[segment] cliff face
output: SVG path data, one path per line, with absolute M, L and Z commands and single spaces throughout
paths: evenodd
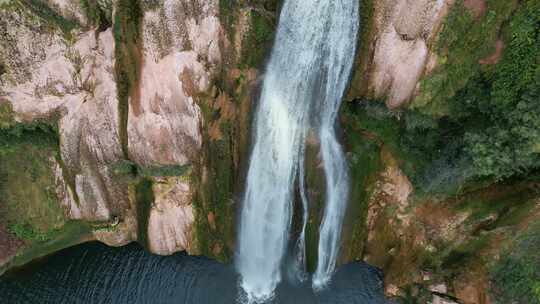
M 539 117 L 537 102 L 539 95 L 538 3 L 534 1 L 361 1 L 370 12 L 364 12 L 363 29 L 356 69 L 342 114 L 345 144 L 349 150 L 354 189 L 352 195 L 352 205 L 363 206 L 350 212 L 351 222 L 360 221 L 362 225 L 352 225 L 346 241 L 345 259 L 363 259 L 384 269 L 388 296 L 407 303 L 537 303 L 540 299 L 537 291 L 539 263 L 528 258 L 538 248 L 539 200 L 537 166 L 539 154 L 533 147 L 540 141 L 537 123 L 523 121 L 520 117 Z M 529 274 L 520 269 L 531 269 Z
M 154 253 L 165 255 L 184 250 L 229 261 L 234 250 L 235 216 L 243 184 L 243 168 L 247 164 L 252 102 L 257 98 L 263 64 L 271 48 L 280 2 L 273 0 L 245 2 L 209 0 L 183 1 L 156 0 L 48 1 L 12 0 L 0 2 L 0 259 L 0 271 L 79 242 L 96 239 L 116 247 L 137 240 Z M 362 0 L 362 27 L 356 64 L 341 116 L 343 141 L 348 154 L 352 180 L 350 208 L 344 230 L 341 263 L 361 258 L 384 269 L 388 294 L 400 300 L 439 303 L 529 303 L 521 298 L 537 296 L 538 276 L 522 269 L 540 268 L 532 253 L 538 246 L 539 196 L 538 179 L 540 114 L 537 107 L 539 75 L 538 2 L 494 0 L 382 1 Z M 314 265 L 324 192 L 317 140 L 309 137 L 306 153 L 306 175 L 311 205 L 307 236 L 308 262 Z M 509 276 L 520 282 L 513 286 Z
M 264 7 L 264 3 L 251 7 L 239 5 L 234 10 L 221 7 L 219 1 L 100 1 L 96 2 L 48 1 L 8 1 L 0 4 L 2 43 L 0 49 L 0 96 L 2 115 L 2 159 L 7 162 L 18 153 L 35 153 L 23 148 L 32 138 L 46 136 L 52 139 L 44 144 L 49 152 L 31 163 L 24 159 L 17 159 L 29 170 L 38 165 L 43 168 L 30 186 L 48 189 L 44 195 L 24 196 L 13 190 L 17 178 L 24 179 L 31 172 L 4 166 L 0 170 L 5 178 L 2 184 L 2 238 L 9 247 L 2 259 L 3 266 L 16 255 L 12 265 L 20 264 L 34 257 L 25 253 L 32 251 L 40 255 L 77 242 L 94 238 L 116 247 L 138 239 L 156 254 L 170 254 L 178 251 L 201 252 L 226 259 L 233 244 L 232 222 L 233 195 L 240 166 L 240 157 L 247 146 L 250 105 L 263 55 L 256 57 L 244 50 L 256 43 L 266 46 L 270 43 L 277 6 Z M 27 209 L 47 207 L 40 201 L 45 194 L 49 205 L 54 206 L 43 226 L 35 223 L 39 213 Z M 254 22 L 266 32 L 256 37 L 251 28 Z M 254 10 L 264 11 L 268 14 L 264 18 Z M 51 248 L 44 243 L 57 243 Z
M 364 19 L 363 27 L 365 37 L 370 40 L 363 40 L 362 50 L 359 54 L 360 67 L 354 73 L 350 97 L 364 96 L 368 95 L 374 98 L 385 98 L 387 105 L 391 108 L 395 108 L 410 100 L 413 95 L 417 93 L 417 85 L 421 77 L 430 73 L 437 63 L 437 56 L 434 47 L 443 22 L 454 0 L 390 1 L 364 1 L 365 15 L 369 17 Z
M 113 74 L 115 41 L 111 29 L 97 33 L 93 31 L 65 32 L 31 13 L 30 9 L 17 2 L 12 2 L 2 9 L 2 33 L 6 37 L 2 49 L 2 61 L 6 71 L 2 76 L 2 103 L 9 103 L 15 123 L 28 124 L 38 120 L 57 125 L 59 145 L 57 158 L 53 166 L 59 202 L 64 206 L 66 219 L 93 221 L 109 221 L 116 215 L 125 215 L 128 222 L 131 217 L 127 186 L 115 181 L 108 165 L 122 159 L 122 153 L 119 136 L 117 91 Z M 133 238 L 128 231 L 123 231 L 118 243 L 125 243 Z

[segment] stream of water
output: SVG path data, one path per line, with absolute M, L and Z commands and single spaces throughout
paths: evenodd
M 317 270 L 313 276 L 313 287 L 318 290 L 327 285 L 335 270 L 343 219 L 348 197 L 348 174 L 344 154 L 335 134 L 336 117 L 352 68 L 358 31 L 359 7 L 358 0 L 285 0 L 282 8 L 274 46 L 266 71 L 262 92 L 255 119 L 254 142 L 247 177 L 247 183 L 240 220 L 239 237 L 236 262 L 241 278 L 241 286 L 245 292 L 249 302 L 264 302 L 273 297 L 276 288 L 282 279 L 283 259 L 288 250 L 296 179 L 299 178 L 302 205 L 304 209 L 302 231 L 296 245 L 299 272 L 305 272 L 305 231 L 308 205 L 303 177 L 304 149 L 306 135 L 311 130 L 319 136 L 326 181 L 326 206 L 320 229 Z

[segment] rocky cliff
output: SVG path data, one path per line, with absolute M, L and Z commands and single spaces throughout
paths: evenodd
M 257 98 L 264 62 L 271 48 L 281 1 L 169 0 L 105 0 L 101 1 L 5 0 L 0 3 L 0 271 L 79 242 L 96 239 L 116 247 L 137 240 L 154 253 L 165 255 L 184 250 L 225 260 L 231 259 L 235 239 L 235 215 L 243 187 L 244 169 L 248 161 L 252 104 Z M 529 303 L 538 297 L 540 263 L 534 253 L 539 249 L 540 200 L 538 175 L 540 131 L 539 5 L 537 1 L 471 0 L 362 0 L 362 26 L 354 73 L 341 113 L 342 136 L 348 155 L 352 180 L 351 202 L 344 230 L 341 262 L 363 259 L 385 270 L 387 295 L 405 303 Z M 311 213 L 307 233 L 308 262 L 314 265 L 324 191 L 317 140 L 309 137 L 306 153 L 306 174 Z
M 256 44 L 268 50 L 277 16 L 276 3 L 238 4 L 231 8 L 216 1 L 37 1 L 15 0 L 1 2 L 0 93 L 2 116 L 2 236 L 10 245 L 2 259 L 4 265 L 11 260 L 13 265 L 21 264 L 35 257 L 78 242 L 95 239 L 116 247 L 137 240 L 157 254 L 168 254 L 184 250 L 227 258 L 232 246 L 232 217 L 223 218 L 234 211 L 233 194 L 240 168 L 240 157 L 247 146 L 250 106 L 265 53 L 251 54 L 246 50 Z M 31 147 L 33 138 L 47 138 L 41 146 Z M 24 187 L 34 187 L 36 193 L 25 193 Z
M 350 152 L 350 162 L 354 180 L 353 203 L 362 206 L 349 215 L 361 221 L 362 225 L 353 225 L 345 247 L 347 259 L 363 259 L 384 269 L 387 294 L 405 303 L 539 303 L 540 262 L 532 257 L 539 247 L 538 148 L 538 110 L 540 70 L 539 27 L 539 5 L 537 1 L 457 1 L 362 1 L 364 8 L 363 29 L 356 69 L 342 114 L 345 142 Z

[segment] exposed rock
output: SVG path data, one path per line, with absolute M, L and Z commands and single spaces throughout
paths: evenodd
M 113 213 L 117 215 L 122 214 L 124 209 L 129 209 L 129 204 L 127 198 L 127 187 L 120 185 L 113 177 L 108 165 L 115 163 L 123 158 L 118 132 L 118 104 L 116 88 L 112 71 L 114 64 L 114 42 L 111 30 L 109 30 L 99 34 L 97 41 L 93 32 L 87 33 L 85 37 L 78 41 L 74 49 L 76 58 L 80 58 L 82 63 L 80 67 L 74 66 L 75 70 L 80 69 L 79 75 L 81 84 L 77 95 L 71 97 L 70 101 L 66 102 L 67 112 L 60 120 L 59 125 L 60 129 L 62 157 L 68 169 L 75 180 L 75 189 L 81 205 L 92 210 L 89 214 L 82 213 L 84 219 L 91 220 L 109 220 Z
M 246 8 L 242 8 L 237 12 L 237 16 L 236 20 L 234 38 L 234 48 L 237 61 L 240 61 L 242 55 L 240 51 L 242 48 L 245 39 L 244 39 L 248 32 L 250 28 L 250 10 Z
M 408 205 L 408 199 L 413 191 L 412 185 L 408 178 L 400 169 L 397 165 L 389 165 L 383 175 L 383 177 L 386 182 L 382 185 L 382 189 L 386 194 L 394 199 L 399 205 L 400 211 L 404 212 Z
M 368 225 L 368 240 L 372 240 L 376 231 L 375 226 L 380 213 L 391 205 L 397 209 L 396 216 L 402 223 L 401 227 L 408 227 L 410 223 L 410 217 L 406 212 L 409 205 L 408 197 L 413 193 L 413 188 L 411 183 L 405 174 L 399 168 L 395 160 L 386 149 L 383 148 L 381 154 L 387 165 L 385 171 L 383 171 L 370 200 L 370 205 L 368 211 L 367 221 Z M 402 232 L 396 231 L 397 235 Z
M 228 120 L 230 120 L 234 118 L 236 114 L 236 109 L 235 105 L 231 101 L 229 96 L 225 93 L 221 93 L 216 99 L 214 105 L 214 109 L 219 110 L 222 118 Z M 223 136 L 221 128 L 221 121 L 215 121 L 210 124 L 208 132 L 210 139 L 215 140 L 222 140 Z
M 467 274 L 456 279 L 454 284 L 454 288 L 457 298 L 464 304 L 488 304 L 492 303 L 488 292 L 490 288 L 489 285 L 489 280 L 485 272 L 472 271 Z
M 469 212 L 456 212 L 443 204 L 425 202 L 425 203 L 416 207 L 415 212 L 421 223 L 424 228 L 427 238 L 434 240 L 434 239 L 438 239 L 446 241 L 456 241 L 462 236 L 461 234 L 465 228 L 463 224 L 471 215 Z
M 163 0 L 144 13 L 143 22 L 143 43 L 144 47 L 138 100 L 131 100 L 131 104 L 128 122 L 129 146 L 130 157 L 140 165 L 169 164 L 185 164 L 193 161 L 201 148 L 202 143 L 200 110 L 195 100 L 197 95 L 210 89 L 210 81 L 220 60 L 219 42 L 222 28 L 217 17 L 218 9 L 217 1 L 196 1 L 189 4 L 173 1 Z
M 143 47 L 141 72 L 137 96 L 131 98 L 130 102 L 128 124 L 129 153 L 130 159 L 143 166 L 178 164 L 182 165 L 199 163 L 202 145 L 202 115 L 197 100 L 199 96 L 208 92 L 221 60 L 220 41 L 223 35 L 218 16 L 218 1 L 193 1 L 188 3 L 166 0 L 151 3 L 146 3 L 142 25 Z M 194 189 L 190 183 L 178 180 L 161 180 L 154 187 L 156 201 L 150 212 L 148 227 L 148 239 L 150 251 L 159 254 L 169 254 L 183 250 L 192 251 L 194 212 L 191 201 Z
M 99 229 L 94 229 L 93 234 L 95 239 L 104 243 L 110 246 L 124 246 L 137 239 L 137 227 L 138 225 L 134 211 L 135 209 L 133 205 L 132 208 L 127 210 L 122 219 L 121 222 L 114 226 L 115 223 L 109 223 L 110 226 L 105 228 Z
M 19 7 L 0 8 L 0 34 L 2 38 L 2 46 L 0 50 L 0 58 L 5 68 L 5 72 L 2 76 L 0 84 L 1 98 L 12 102 L 13 108 L 20 120 L 24 118 L 30 120 L 37 116 L 48 116 L 64 101 L 58 96 L 72 90 L 76 86 L 72 74 L 74 70 L 67 56 L 63 56 L 67 51 L 67 45 L 59 31 L 52 31 L 39 19 L 34 17 L 27 11 Z
M 207 216 L 207 220 L 210 226 L 213 230 L 216 230 L 216 223 L 215 216 L 214 212 L 209 212 Z
M 392 284 L 388 284 L 385 289 L 385 294 L 391 297 L 395 297 L 400 295 L 400 290 L 396 285 Z
M 67 219 L 83 221 L 92 228 L 91 234 L 85 236 L 85 240 L 96 239 L 113 246 L 123 245 L 140 237 L 146 241 L 151 251 L 160 254 L 169 254 L 179 251 L 198 252 L 194 227 L 196 215 L 206 222 L 219 240 L 209 242 L 208 255 L 226 256 L 234 244 L 231 237 L 234 224 L 227 219 L 234 208 L 231 196 L 234 180 L 213 181 L 215 175 L 225 173 L 227 178 L 235 176 L 226 170 L 238 171 L 249 140 L 250 109 L 259 73 L 256 69 L 239 66 L 244 59 L 245 37 L 251 33 L 252 7 L 244 4 L 233 4 L 239 9 L 231 14 L 231 21 L 237 25 L 227 29 L 235 33 L 224 33 L 218 0 L 175 1 L 171 0 L 143 0 L 139 2 L 142 12 L 139 41 L 135 45 L 142 47 L 132 52 L 119 52 L 112 28 L 105 28 L 112 22 L 126 22 L 121 18 L 109 20 L 113 13 L 114 0 L 99 0 L 88 7 L 82 1 L 46 0 L 35 4 L 53 16 L 37 14 L 33 6 L 2 2 L 0 8 L 0 102 L 8 111 L 5 126 L 39 121 L 58 128 L 60 158 L 50 160 L 58 199 Z M 148 218 L 139 223 L 136 191 L 130 178 L 140 178 L 140 167 L 159 167 L 166 165 L 191 165 L 194 169 L 193 179 L 187 181 L 185 177 L 154 177 L 153 192 L 155 200 L 149 210 Z M 141 56 L 134 61 L 140 64 L 129 102 L 128 118 L 123 116 L 123 106 L 118 101 L 116 54 L 124 54 Z M 219 187 L 220 194 L 201 198 L 203 204 L 213 203 L 210 208 L 195 211 L 194 203 L 196 191 L 216 192 L 206 188 Z M 117 164 L 131 162 L 126 176 L 118 176 Z M 227 216 L 214 209 L 215 200 L 228 206 Z M 147 236 L 137 236 L 144 224 Z M 221 153 L 217 157 L 208 155 L 208 151 Z M 115 6 L 115 10 L 129 8 Z M 123 127 L 127 118 L 127 131 Z
M 233 145 L 219 153 L 231 153 L 225 157 L 229 162 L 223 170 L 239 170 L 241 155 L 247 146 L 250 108 L 253 89 L 257 83 L 258 70 L 237 67 L 243 56 L 244 38 L 250 30 L 252 8 L 238 3 L 238 14 L 234 12 L 235 33 L 225 33 L 220 20 L 220 6 L 217 0 L 178 1 L 166 0 L 139 2 L 142 9 L 140 50 L 134 52 L 140 65 L 134 89 L 129 100 L 127 130 L 121 130 L 125 117 L 121 117 L 115 73 L 115 39 L 112 29 L 100 28 L 109 23 L 94 24 L 101 16 L 94 16 L 96 8 L 110 17 L 115 0 L 100 0 L 87 7 L 81 2 L 58 0 L 45 0 L 42 8 L 58 14 L 49 20 L 47 16 L 37 16 L 35 11 L 24 5 L 2 4 L 0 11 L 0 74 L 0 100 L 10 109 L 9 125 L 16 122 L 29 123 L 39 119 L 58 126 L 61 159 L 52 161 L 56 193 L 68 219 L 92 222 L 94 238 L 111 245 L 122 245 L 137 239 L 139 228 L 135 190 L 112 169 L 127 158 L 138 166 L 189 165 L 201 168 L 197 185 L 182 178 L 157 178 L 153 188 L 155 200 L 149 212 L 147 241 L 151 250 L 162 255 L 182 250 L 195 251 L 193 226 L 197 215 L 192 204 L 193 194 L 211 183 L 204 173 L 214 169 L 205 166 L 220 166 L 204 157 L 203 138 L 220 143 L 233 135 L 222 129 L 224 123 L 238 123 Z M 213 231 L 223 230 L 223 215 L 211 210 L 205 210 L 199 215 L 207 219 Z M 211 244 L 210 251 L 219 256 L 232 245 L 227 241 Z M 203 118 L 202 107 L 217 114 Z M 99 30 L 88 30 L 90 26 L 100 26 Z M 60 16 L 66 20 L 52 20 Z
M 444 284 L 438 284 L 430 286 L 429 285 L 429 290 L 432 292 L 443 294 L 446 294 L 448 291 L 448 289 L 446 285 Z
M 192 232 L 194 220 L 194 212 L 192 204 L 192 195 L 189 183 L 179 178 L 168 178 L 166 179 L 159 179 L 154 183 L 153 190 L 155 194 L 155 200 L 150 212 L 148 226 L 148 235 L 149 249 L 156 254 L 167 255 L 180 251 L 185 250 L 191 253 L 193 249 Z
M 374 98 L 385 98 L 387 105 L 391 108 L 396 108 L 409 100 L 415 92 L 419 80 L 429 64 L 432 70 L 436 63 L 436 57 L 431 47 L 441 27 L 442 22 L 454 0 L 423 0 L 419 1 L 407 0 L 385 0 L 383 1 L 374 1 L 374 9 L 372 22 L 374 41 L 368 50 L 370 54 L 360 54 L 360 56 L 372 56 L 372 60 L 368 60 L 367 74 L 367 87 L 368 95 Z M 362 77 L 355 76 L 355 81 Z
M 539 220 L 538 193 L 535 189 L 535 183 L 519 182 L 515 184 L 498 184 L 468 192 L 464 192 L 445 199 L 432 197 L 413 196 L 413 187 L 399 167 L 400 163 L 382 146 L 381 156 L 383 167 L 368 200 L 369 207 L 367 211 L 367 240 L 364 247 L 364 260 L 382 268 L 385 273 L 386 294 L 390 296 L 399 297 L 419 289 L 418 297 L 422 303 L 443 303 L 485 304 L 492 303 L 490 296 L 490 266 L 514 237 L 516 232 L 524 230 L 531 222 Z
M 57 196 L 60 200 L 60 202 L 63 207 L 64 212 L 67 218 L 74 219 L 83 219 L 83 212 L 91 213 L 91 210 L 80 210 L 85 207 L 77 203 L 71 187 L 67 183 L 64 177 L 65 172 L 57 161 L 53 159 L 54 166 L 53 169 L 55 176 L 56 190 Z
M 438 295 L 433 295 L 433 297 L 431 303 L 432 304 L 458 304 L 458 303 L 452 300 L 450 300 L 446 298 L 442 297 Z
M 97 35 L 92 31 L 79 34 L 73 44 L 65 40 L 58 32 L 42 29 L 40 20 L 30 17 L 23 9 L 1 11 L 3 22 L 0 27 L 0 31 L 7 37 L 2 46 L 0 55 L 7 66 L 7 72 L 1 83 L 2 98 L 11 103 L 17 120 L 27 122 L 39 118 L 58 119 L 61 154 L 65 167 L 61 169 L 57 165 L 55 170 L 60 200 L 72 219 L 81 219 L 93 221 L 109 221 L 112 215 L 123 216 L 130 209 L 127 197 L 127 186 L 123 185 L 113 178 L 108 166 L 123 158 L 118 135 L 118 107 L 116 86 L 113 75 L 114 57 L 114 40 L 110 29 Z M 63 179 L 70 177 L 70 182 Z
M 46 0 L 45 2 L 53 9 L 59 13 L 62 16 L 67 19 L 76 21 L 81 24 L 87 24 L 88 21 L 84 13 L 82 8 L 81 1 L 65 0 Z

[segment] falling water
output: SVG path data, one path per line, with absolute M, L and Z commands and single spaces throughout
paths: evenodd
M 314 287 L 319 288 L 326 285 L 335 269 L 338 252 L 343 219 L 347 204 L 349 191 L 349 181 L 345 156 L 341 146 L 337 141 L 335 127 L 338 110 L 353 66 L 356 42 L 356 37 L 358 30 L 358 1 L 352 0 L 332 1 L 330 16 L 327 21 L 327 34 L 324 45 L 322 70 L 324 74 L 324 89 L 322 93 L 319 113 L 320 119 L 319 135 L 326 180 L 326 207 L 320 231 L 317 268 L 313 278 Z
M 241 278 L 241 286 L 251 302 L 261 302 L 270 298 L 281 279 L 282 261 L 287 249 L 292 218 L 295 179 L 300 176 L 300 187 L 304 209 L 304 224 L 297 247 L 303 251 L 307 203 L 303 188 L 304 145 L 306 134 L 310 128 L 316 130 L 320 139 L 326 179 L 327 204 L 320 231 L 319 254 L 318 264 L 313 283 L 318 288 L 325 285 L 334 271 L 338 253 L 342 222 L 348 194 L 348 176 L 343 152 L 335 136 L 335 126 L 337 113 L 352 67 L 358 27 L 358 0 L 285 0 L 281 14 L 275 43 L 267 69 L 256 116 L 254 142 L 247 178 L 247 185 L 240 221 L 239 242 L 236 262 Z M 304 251 L 299 256 L 303 263 Z

